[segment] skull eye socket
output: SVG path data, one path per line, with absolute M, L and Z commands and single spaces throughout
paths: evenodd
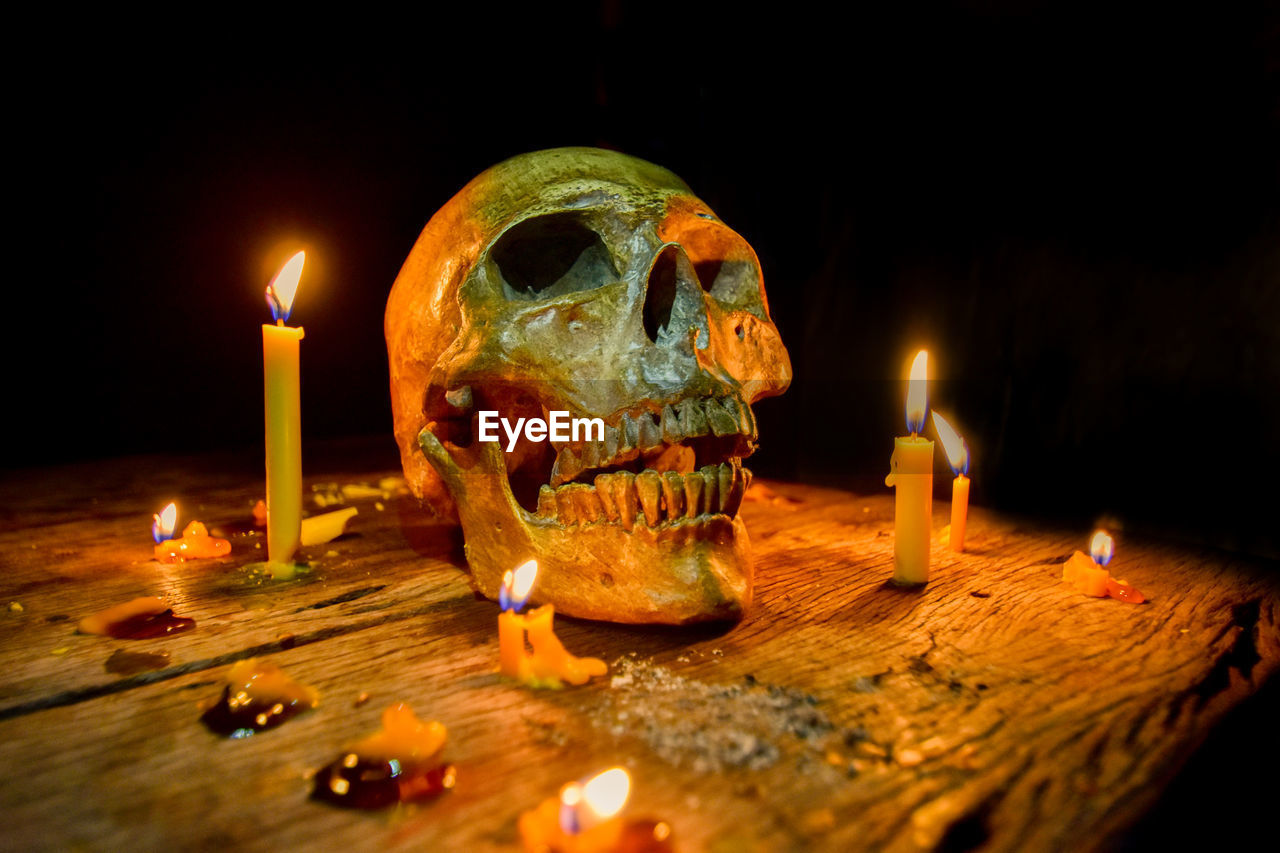
M 522 221 L 506 231 L 493 247 L 489 256 L 501 274 L 503 294 L 510 300 L 533 301 L 594 289 L 619 280 L 620 276 L 605 245 L 599 235 L 580 221 L 576 214 L 551 214 Z

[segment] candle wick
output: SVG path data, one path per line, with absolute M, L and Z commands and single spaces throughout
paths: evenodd
M 283 327 L 284 325 L 284 320 L 282 319 L 277 319 L 277 326 Z

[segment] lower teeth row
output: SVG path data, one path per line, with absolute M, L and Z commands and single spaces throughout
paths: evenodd
M 732 517 L 736 514 L 751 477 L 750 472 L 736 461 L 704 466 L 699 470 L 685 473 L 647 469 L 638 474 L 625 471 L 595 476 L 594 485 L 574 483 L 554 488 L 548 485 L 541 486 L 536 514 L 540 518 L 556 519 L 563 524 L 587 524 L 600 521 L 618 523 L 630 531 L 639 517 L 650 527 L 679 519 L 692 519 L 705 514 L 723 513 Z

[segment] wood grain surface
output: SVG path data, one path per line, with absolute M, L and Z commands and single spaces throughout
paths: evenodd
M 557 620 L 566 647 L 613 662 L 612 675 L 581 688 L 536 692 L 497 676 L 496 604 L 475 598 L 468 585 L 458 528 L 432 522 L 406 496 L 350 500 L 360 510 L 343 538 L 310 551 L 314 570 L 293 582 L 265 582 L 243 568 L 262 555 L 248 512 L 261 487 L 257 458 L 228 455 L 186 459 L 151 457 L 7 474 L 0 486 L 0 800 L 8 849 L 513 849 L 517 817 L 570 780 L 619 763 L 633 773 L 631 813 L 667 819 L 682 850 L 1087 849 L 1104 846 L 1145 812 L 1206 734 L 1275 672 L 1280 656 L 1275 566 L 1120 536 L 1112 571 L 1148 594 L 1144 606 L 1080 596 L 1060 582 L 1060 563 L 1087 540 L 1088 530 L 1052 529 L 972 509 L 967 553 L 955 555 L 935 543 L 933 579 L 922 591 L 892 589 L 892 498 L 766 481 L 744 506 L 757 564 L 757 601 L 748 619 L 735 626 L 666 629 Z M 458 766 L 458 787 L 435 802 L 377 813 L 349 812 L 309 800 L 310 776 L 348 742 L 376 728 L 382 708 L 398 700 L 449 727 L 446 757 Z M 275 729 L 243 740 L 220 740 L 197 720 L 230 663 L 256 654 L 322 691 L 320 707 Z M 159 595 L 199 624 L 195 631 L 166 639 L 131 641 L 76 634 L 80 616 L 138 595 Z M 151 561 L 150 514 L 175 497 L 184 513 L 232 536 L 231 557 L 172 566 Z M 396 473 L 382 449 L 328 455 L 307 483 L 372 484 Z M 124 676 L 107 671 L 107 660 L 119 650 L 168 653 L 161 668 Z M 944 525 L 949 506 L 937 502 L 935 526 Z

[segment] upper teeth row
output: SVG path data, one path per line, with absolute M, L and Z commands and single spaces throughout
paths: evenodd
M 573 443 L 552 442 L 558 452 L 551 478 L 552 486 L 572 480 L 583 471 L 625 462 L 635 458 L 642 452 L 665 444 L 676 445 L 686 439 L 710 434 L 719 437 L 739 434 L 753 439 L 755 435 L 755 422 L 749 405 L 732 397 L 719 398 L 689 399 L 665 405 L 660 413 L 642 411 L 634 414 L 623 412 L 617 425 L 605 424 L 603 441 L 589 441 Z
M 596 475 L 593 485 L 574 483 L 555 488 L 545 485 L 540 488 L 537 517 L 557 520 L 562 524 L 586 524 L 601 521 L 621 523 L 628 531 L 641 519 L 650 527 L 684 518 L 693 519 L 705 514 L 736 515 L 751 477 L 751 472 L 736 460 L 685 473 L 647 469 L 641 473 L 621 472 Z

